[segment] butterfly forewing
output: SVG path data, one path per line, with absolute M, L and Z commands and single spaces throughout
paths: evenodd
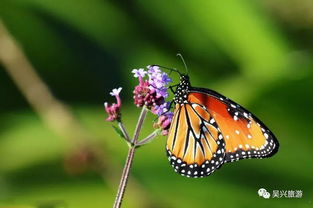
M 278 143 L 275 137 L 269 129 L 255 116 L 239 105 L 214 91 L 203 89 L 195 89 L 190 91 L 190 102 L 196 102 L 203 103 L 214 118 L 223 135 L 226 146 L 225 147 L 226 155 L 225 162 L 230 162 L 246 158 L 259 158 L 268 157 L 277 152 Z

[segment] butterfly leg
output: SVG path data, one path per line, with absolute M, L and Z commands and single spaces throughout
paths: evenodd
M 176 87 L 180 84 L 176 84 L 176 85 L 169 86 L 169 89 L 173 92 L 171 93 L 175 94 L 175 89 L 174 91 L 173 87 Z
M 169 107 L 168 107 L 166 112 L 165 113 L 169 112 L 172 107 L 172 105 L 174 102 L 174 100 L 172 100 L 169 105 Z

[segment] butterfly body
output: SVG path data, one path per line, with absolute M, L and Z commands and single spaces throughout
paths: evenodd
M 205 88 L 195 88 L 190 85 L 189 77 L 186 75 L 181 75 L 179 84 L 176 89 L 174 97 L 175 109 L 173 118 L 169 133 L 166 147 L 168 158 L 175 171 L 184 176 L 197 178 L 200 177 L 208 176 L 225 163 L 247 158 L 260 158 L 269 157 L 276 153 L 279 145 L 277 140 L 271 131 L 256 117 L 251 113 L 236 103 L 216 92 Z

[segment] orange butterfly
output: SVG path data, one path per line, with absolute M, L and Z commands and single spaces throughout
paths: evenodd
M 279 144 L 276 138 L 273 134 L 258 118 L 241 106 L 220 94 L 214 91 L 208 89 L 191 87 L 188 75 L 184 75 L 180 73 L 180 81 L 174 93 L 175 110 L 167 141 L 166 147 L 168 158 L 175 171 L 184 176 L 197 178 L 200 177 L 208 176 L 225 163 L 247 158 L 263 158 L 273 156 L 278 150 Z

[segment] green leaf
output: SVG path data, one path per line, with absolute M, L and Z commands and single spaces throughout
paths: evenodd
M 117 127 L 113 125 L 112 126 L 115 131 L 121 138 L 126 139 L 122 131 Z

